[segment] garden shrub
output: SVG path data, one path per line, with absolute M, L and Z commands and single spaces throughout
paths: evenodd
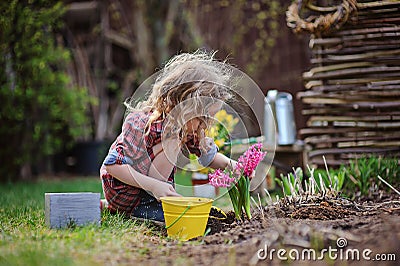
M 0 156 L 2 163 L 0 170 L 0 181 L 12 180 L 31 177 L 31 165 L 37 163 L 46 156 L 55 153 L 69 140 L 80 135 L 80 126 L 87 122 L 86 107 L 88 99 L 87 91 L 83 88 L 77 88 L 71 85 L 66 69 L 70 56 L 68 50 L 57 44 L 56 32 L 61 28 L 64 9 L 63 5 L 59 2 L 47 0 L 32 0 L 30 1 L 1 1 L 0 6 L 1 13 L 0 20 L 0 65 L 2 70 L 0 76 L 0 101 L 1 105 L 0 116 L 2 123 L 0 130 Z

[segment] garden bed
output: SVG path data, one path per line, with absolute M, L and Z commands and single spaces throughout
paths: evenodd
M 327 254 L 323 260 L 318 260 L 318 255 L 321 250 L 330 248 L 337 249 L 338 262 L 343 264 L 352 263 L 367 265 L 376 261 L 368 261 L 363 258 L 361 252 L 368 248 L 372 251 L 368 255 L 371 259 L 377 254 L 385 254 L 386 258 L 393 259 L 393 254 L 400 260 L 400 223 L 398 223 L 400 214 L 400 197 L 396 194 L 392 195 L 384 195 L 380 200 L 359 202 L 355 202 L 339 197 L 332 199 L 321 199 L 312 203 L 296 204 L 283 200 L 278 204 L 272 204 L 260 210 L 253 211 L 253 219 L 240 222 L 231 220 L 225 223 L 218 219 L 210 219 L 207 226 L 211 228 L 206 236 L 186 242 L 175 241 L 164 237 L 166 232 L 161 230 L 161 236 L 151 236 L 149 241 L 142 242 L 143 247 L 132 246 L 132 250 L 145 247 L 146 252 L 139 257 L 121 258 L 121 263 L 146 263 L 146 265 L 158 265 L 161 261 L 166 264 L 199 265 L 264 265 L 271 264 L 270 257 L 262 258 L 263 252 L 259 253 L 260 249 L 283 249 L 287 251 L 286 256 L 291 262 L 288 251 L 295 255 L 294 249 L 301 253 L 305 249 L 315 250 L 316 254 L 315 263 L 325 265 L 331 260 Z M 338 238 L 345 242 L 342 251 L 354 249 L 359 250 L 360 259 L 349 253 L 347 259 L 344 252 L 340 258 Z M 276 252 L 273 256 L 272 264 L 288 263 L 278 258 Z M 313 260 L 304 260 L 300 259 L 294 263 L 310 264 Z M 380 265 L 394 265 L 394 261 L 380 262 Z M 234 214 L 228 212 L 228 216 Z

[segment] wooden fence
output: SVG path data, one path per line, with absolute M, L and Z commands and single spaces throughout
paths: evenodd
M 299 131 L 306 144 L 306 163 L 313 165 L 323 165 L 323 156 L 327 158 L 328 165 L 332 167 L 347 163 L 352 159 L 367 155 L 400 156 L 400 1 L 354 1 L 335 1 L 340 5 L 331 8 L 325 6 L 325 9 L 309 5 L 311 1 L 303 1 L 306 6 L 299 7 L 294 4 L 288 9 L 288 26 L 297 32 L 306 31 L 311 33 L 309 44 L 312 53 L 311 64 L 311 69 L 303 74 L 305 90 L 297 94 L 305 106 L 302 112 L 307 118 L 306 127 Z M 300 9 L 311 9 L 320 16 L 311 21 L 300 19 L 296 11 Z

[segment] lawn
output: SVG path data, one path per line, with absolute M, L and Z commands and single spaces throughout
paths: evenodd
M 98 178 L 73 178 L 62 180 L 43 180 L 33 183 L 21 183 L 4 185 L 0 187 L 0 265 L 95 265 L 100 254 L 108 254 L 126 252 L 126 241 L 134 237 L 138 234 L 142 234 L 148 229 L 143 226 L 136 226 L 132 221 L 126 220 L 121 217 L 103 214 L 101 227 L 93 226 L 62 230 L 50 229 L 45 225 L 44 206 L 44 192 L 75 192 L 80 191 L 101 192 L 101 185 Z
M 159 230 L 155 230 L 150 224 L 141 224 L 117 215 L 111 215 L 105 212 L 102 213 L 102 222 L 100 226 L 91 225 L 83 227 L 64 229 L 50 229 L 45 225 L 44 198 L 45 192 L 102 192 L 100 180 L 96 177 L 86 177 L 51 180 L 42 179 L 36 182 L 30 183 L 2 184 L 0 190 L 0 265 L 97 265 L 101 262 L 107 261 L 111 263 L 114 259 L 120 263 L 133 257 L 143 257 L 148 252 L 147 243 L 151 242 L 154 237 L 166 240 L 165 235 L 161 235 Z M 224 199 L 215 201 L 221 207 L 227 207 L 228 201 Z M 185 184 L 184 174 L 179 174 L 177 178 L 180 184 Z

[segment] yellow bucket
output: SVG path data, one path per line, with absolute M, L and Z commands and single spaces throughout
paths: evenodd
M 213 200 L 208 198 L 188 197 L 161 197 L 161 199 L 168 236 L 172 236 L 177 237 L 181 240 L 185 241 L 189 239 L 203 235 L 205 231 L 211 207 Z

